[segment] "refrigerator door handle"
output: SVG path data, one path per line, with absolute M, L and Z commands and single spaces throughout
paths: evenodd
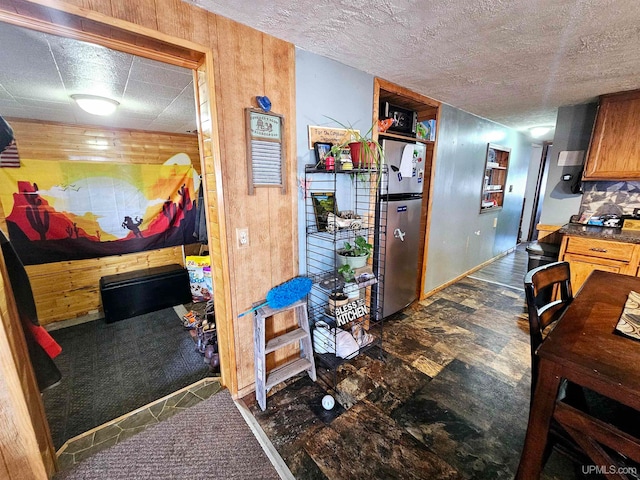
M 404 242 L 404 238 L 406 234 L 406 232 L 402 232 L 399 228 L 396 228 L 394 231 L 394 236 L 395 238 L 399 238 L 402 242 Z

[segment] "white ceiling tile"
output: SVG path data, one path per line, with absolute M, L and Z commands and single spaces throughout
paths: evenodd
M 123 128 L 148 129 L 159 131 L 180 131 L 186 117 L 195 119 L 195 104 L 191 85 L 191 98 L 181 94 L 192 81 L 192 74 L 190 70 L 161 63 L 110 50 L 96 45 L 41 33 L 6 24 L 0 23 L 0 62 L 11 67 L 0 70 L 0 115 L 12 117 Z M 112 117 L 97 117 L 82 111 L 68 96 L 75 93 L 93 94 L 112 98 L 122 103 Z M 162 113 L 162 121 L 152 125 Z
M 181 89 L 192 83 L 193 79 L 191 70 L 173 66 L 162 64 L 148 60 L 144 62 L 138 57 L 136 57 L 131 68 L 131 75 L 133 79 L 151 84 L 158 85 L 170 86 Z
M 162 85 L 152 84 L 140 81 L 134 79 L 130 79 L 127 85 L 124 96 L 126 98 L 131 96 L 137 99 L 141 99 L 150 101 L 155 98 L 157 99 L 170 100 L 165 104 L 167 105 L 182 92 L 183 87 L 176 87 L 172 85 Z

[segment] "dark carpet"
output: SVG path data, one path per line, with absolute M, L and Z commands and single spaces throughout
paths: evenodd
M 184 412 L 178 414 L 113 447 L 94 455 L 73 469 L 54 476 L 55 480 L 124 480 L 189 479 L 193 480 L 216 479 L 276 479 L 280 478 L 236 407 L 228 391 L 224 390 Z
M 55 447 L 59 448 L 69 439 L 195 382 L 209 375 L 209 367 L 204 362 L 203 356 L 196 351 L 194 342 L 189 332 L 182 327 L 180 319 L 171 308 L 108 324 L 103 319 L 51 332 L 64 351 L 54 360 L 62 373 L 62 381 L 60 385 L 44 392 L 43 399 Z

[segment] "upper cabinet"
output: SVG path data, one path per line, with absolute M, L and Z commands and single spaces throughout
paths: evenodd
M 601 98 L 583 175 L 583 180 L 635 180 L 640 179 L 640 90 L 635 91 L 601 96 Z

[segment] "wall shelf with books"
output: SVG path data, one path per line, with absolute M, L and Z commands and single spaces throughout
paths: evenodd
M 480 213 L 487 213 L 493 211 L 500 210 L 503 205 L 507 177 L 509 164 L 510 152 L 509 148 L 493 144 L 488 144 L 485 162 L 484 178 L 482 184 L 480 206 Z

